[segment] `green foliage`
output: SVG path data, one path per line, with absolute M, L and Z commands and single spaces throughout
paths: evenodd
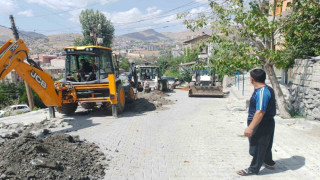
M 10 83 L 0 83 L 0 109 L 2 109 L 8 106 L 16 104 L 28 104 L 28 101 L 25 89 L 25 87 L 24 83 L 16 83 L 18 84 Z M 35 107 L 44 108 L 46 107 L 43 103 L 40 97 L 33 91 L 32 91 L 34 98 Z
M 200 51 L 202 51 L 201 48 L 201 46 L 197 46 L 198 48 L 191 49 L 189 48 L 185 49 L 184 52 L 185 56 L 184 57 L 184 61 L 185 63 L 194 61 L 198 60 L 198 56 Z
M 79 17 L 80 22 L 82 26 L 83 39 L 75 39 L 74 44 L 76 46 L 78 46 L 93 45 L 93 41 L 90 37 L 90 33 L 92 30 L 93 25 L 97 25 L 99 24 L 101 25 L 101 29 L 97 31 L 97 36 L 101 38 L 103 38 L 103 42 L 102 46 L 109 47 L 111 47 L 113 37 L 115 29 L 110 20 L 107 20 L 103 13 L 98 11 L 98 9 L 95 13 L 92 9 L 85 9 L 87 10 L 82 10 L 82 11 Z
M 129 71 L 130 66 L 130 62 L 129 62 L 128 58 L 126 58 L 121 56 L 118 58 L 122 61 L 119 63 L 120 68 L 124 69 L 125 71 Z
M 178 18 L 184 18 L 184 22 L 189 29 L 194 30 L 204 27 L 209 24 L 214 28 L 211 41 L 215 44 L 214 49 L 214 55 L 211 60 L 212 64 L 215 66 L 219 75 L 229 74 L 236 70 L 246 70 L 258 65 L 274 64 L 279 68 L 287 68 L 292 65 L 294 58 L 306 56 L 316 56 L 320 54 L 320 7 L 318 1 L 310 0 L 295 0 L 293 4 L 294 11 L 286 16 L 276 17 L 270 14 L 275 14 L 276 8 L 275 3 L 280 8 L 283 1 L 278 0 L 268 1 L 263 1 L 249 0 L 244 2 L 243 0 L 234 0 L 218 1 L 210 0 L 211 14 L 207 16 L 203 14 L 194 19 L 190 19 L 188 14 L 179 14 Z M 282 35 L 286 39 L 284 44 L 275 44 L 277 38 L 279 41 Z M 285 50 L 276 49 L 276 45 L 281 45 Z
M 182 70 L 184 71 L 181 71 L 178 77 L 180 79 L 186 82 L 190 82 L 192 79 L 193 72 L 192 68 L 186 68 L 184 69 Z
M 312 0 L 297 0 L 291 5 L 294 10 L 287 18 L 283 20 L 284 25 L 281 31 L 286 42 L 282 45 L 284 48 L 282 57 L 289 62 L 286 66 L 291 66 L 296 58 L 303 58 L 306 56 L 319 56 L 320 54 L 320 7 L 319 2 Z

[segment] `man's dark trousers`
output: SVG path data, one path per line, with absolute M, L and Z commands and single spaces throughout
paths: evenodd
M 275 126 L 274 123 L 272 123 L 268 125 L 260 124 L 255 128 L 253 134 L 249 139 L 250 146 L 249 153 L 253 157 L 249 170 L 250 171 L 254 173 L 258 173 L 263 163 L 265 163 L 268 165 L 272 165 L 272 167 L 275 163 L 272 159 L 272 151 L 271 151 L 273 143 L 274 131 Z M 248 121 L 248 126 L 251 122 L 252 121 Z M 274 122 L 273 118 L 272 121 Z

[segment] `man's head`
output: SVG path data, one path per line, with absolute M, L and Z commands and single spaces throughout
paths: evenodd
M 266 74 L 264 70 L 260 69 L 255 69 L 251 71 L 250 74 L 250 80 L 252 84 L 257 83 L 265 83 L 266 78 Z

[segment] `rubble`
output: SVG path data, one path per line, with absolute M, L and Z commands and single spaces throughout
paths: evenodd
M 143 112 L 147 111 L 162 110 L 167 108 L 163 106 L 166 105 L 173 104 L 173 101 L 169 100 L 171 99 L 164 98 L 166 97 L 170 96 L 169 95 L 157 90 L 155 90 L 148 93 L 142 92 L 137 94 L 137 98 L 133 103 L 127 104 L 126 105 L 126 111 L 137 112 Z
M 2 145 L 0 147 L 0 179 L 96 179 L 103 178 L 106 165 L 104 161 L 105 157 L 97 145 L 84 141 L 80 141 L 79 137 L 75 137 L 65 134 L 54 134 L 43 139 L 37 138 L 30 133 L 13 140 L 7 141 Z

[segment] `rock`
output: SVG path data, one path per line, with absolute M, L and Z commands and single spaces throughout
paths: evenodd
M 42 134 L 45 135 L 46 135 L 50 134 L 50 130 L 46 129 L 43 129 L 43 130 Z
M 2 179 L 6 179 L 7 177 L 7 175 L 5 173 L 1 175 L 0 178 Z
M 16 132 L 12 132 L 11 137 L 14 138 L 19 137 L 19 134 Z
M 315 120 L 315 118 L 313 116 L 307 115 L 306 119 L 307 118 L 309 120 Z
M 4 139 L 0 137 L 0 145 L 1 145 L 6 141 Z
M 9 167 L 7 168 L 5 173 L 8 175 L 15 175 L 16 173 L 14 169 L 15 168 Z
M 315 105 L 313 104 L 305 104 L 306 108 L 311 109 L 315 107 Z
M 319 108 L 314 108 L 312 111 L 312 116 L 317 119 L 320 119 L 320 112 Z

